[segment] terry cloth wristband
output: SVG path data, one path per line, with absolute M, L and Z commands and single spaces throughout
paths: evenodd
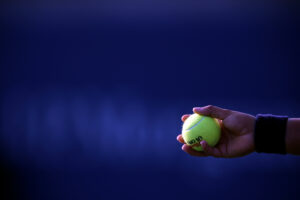
M 271 153 L 286 154 L 286 149 L 285 140 L 286 130 L 288 118 L 287 116 L 277 116 L 269 114 L 258 114 L 256 117 L 254 139 L 256 151 L 259 153 Z

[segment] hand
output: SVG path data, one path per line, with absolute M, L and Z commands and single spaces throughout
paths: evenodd
M 177 136 L 177 140 L 182 143 L 183 143 L 182 150 L 189 154 L 193 156 L 207 156 L 222 157 L 227 158 L 240 157 L 251 153 L 255 150 L 254 143 L 254 131 L 255 117 L 251 115 L 244 113 L 229 110 L 220 108 L 215 106 L 207 106 L 203 107 L 199 107 L 193 108 L 193 112 L 203 115 L 209 116 L 218 119 L 220 123 L 221 129 L 221 137 L 219 143 L 214 147 L 210 147 L 205 140 L 199 142 L 204 151 L 202 152 L 195 151 L 192 147 L 185 144 L 181 134 Z M 183 115 L 181 119 L 182 119 L 183 123 L 190 115 Z

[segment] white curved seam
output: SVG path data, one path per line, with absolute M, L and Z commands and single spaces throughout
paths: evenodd
M 188 131 L 192 129 L 197 126 L 197 125 L 201 123 L 202 120 L 203 122 L 204 117 L 203 117 L 198 121 L 200 122 L 198 122 L 194 125 L 188 129 L 185 130 Z

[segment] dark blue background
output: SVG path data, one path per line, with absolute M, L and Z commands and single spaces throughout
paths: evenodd
M 299 199 L 300 158 L 296 156 L 267 155 L 254 153 L 246 157 L 234 159 L 194 158 L 182 152 L 176 138 L 181 128 L 180 115 L 191 112 L 192 107 L 211 104 L 252 114 L 263 113 L 281 114 L 300 117 L 299 68 L 299 51 L 298 7 L 279 1 L 247 4 L 243 2 L 217 1 L 206 2 L 186 1 L 132 1 L 119 1 L 53 2 L 48 1 L 20 3 L 2 2 L 1 15 L 1 92 L 0 96 L 1 104 L 1 182 L 5 185 L 2 194 L 10 199 L 196 199 Z

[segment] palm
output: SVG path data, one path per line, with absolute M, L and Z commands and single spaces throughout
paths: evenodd
M 234 113 L 223 120 L 220 120 L 220 124 L 222 129 L 221 136 L 221 138 L 218 144 L 215 148 L 219 153 L 220 157 L 237 157 L 246 155 L 253 151 L 252 149 L 252 145 L 253 141 L 251 133 L 252 130 L 247 130 L 250 128 L 246 128 L 244 127 L 249 127 L 250 118 L 254 118 L 253 116 L 242 113 L 236 112 Z
M 239 131 L 234 131 L 236 130 L 229 129 L 225 127 L 222 121 L 221 123 L 222 130 L 221 134 L 221 138 L 218 144 L 218 145 L 215 146 L 216 150 L 218 150 L 219 151 L 220 157 L 237 157 L 245 155 L 251 152 L 250 148 L 249 147 L 250 142 L 250 138 L 249 134 L 241 135 Z

